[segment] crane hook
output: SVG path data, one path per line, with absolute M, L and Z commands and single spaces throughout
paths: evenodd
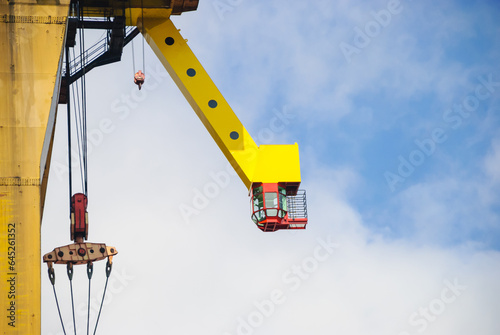
M 138 85 L 139 90 L 141 90 L 141 87 L 144 83 L 145 78 L 145 74 L 140 70 L 134 75 L 134 82 L 137 86 Z

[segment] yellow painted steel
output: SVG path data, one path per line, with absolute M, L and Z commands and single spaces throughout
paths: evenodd
M 0 326 L 1 334 L 12 334 L 35 335 L 40 334 L 40 224 L 48 172 L 59 88 L 58 82 L 62 48 L 64 40 L 67 15 L 69 7 L 69 0 L 56 1 L 46 0 L 42 6 L 35 1 L 10 1 L 0 0 L 0 47 L 2 51 L 0 58 Z
M 272 183 L 282 182 L 295 184 L 296 188 L 300 182 L 300 172 L 299 151 L 297 143 L 293 145 L 260 145 L 259 148 L 258 156 L 255 163 L 256 167 L 253 177 L 253 182 Z
M 253 182 L 260 182 L 273 183 L 282 182 L 291 183 L 296 185 L 300 184 L 300 168 L 297 144 L 291 145 L 262 145 L 258 147 L 217 88 L 170 19 L 160 17 L 154 9 L 144 9 L 144 22 L 138 17 L 138 25 L 141 29 L 147 41 L 178 86 L 196 113 L 248 189 Z

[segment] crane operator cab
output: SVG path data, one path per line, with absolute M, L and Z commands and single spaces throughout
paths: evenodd
M 251 191 L 251 199 L 252 221 L 263 231 L 275 231 L 281 229 L 305 229 L 307 222 L 307 213 L 305 191 L 301 190 L 296 191 L 296 194 L 288 194 L 286 189 L 284 183 L 253 183 Z

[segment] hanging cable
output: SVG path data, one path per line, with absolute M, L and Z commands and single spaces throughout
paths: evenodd
M 135 58 L 135 54 L 134 43 L 133 38 L 131 42 L 132 44 L 132 55 L 133 67 L 133 71 L 134 75 L 136 73 Z
M 67 274 L 69 279 L 70 285 L 71 296 L 72 310 L 73 321 L 74 329 L 74 334 L 76 335 L 76 329 L 75 312 L 74 303 L 73 288 L 72 284 L 73 274 L 73 265 L 72 263 L 68 263 L 67 266 Z
M 71 85 L 71 91 L 68 84 L 68 147 L 69 169 L 70 208 L 71 206 L 71 198 L 73 194 L 72 139 L 72 129 L 70 101 L 71 101 L 70 95 L 72 95 L 74 109 L 74 113 L 77 145 L 78 161 L 82 191 L 87 196 L 87 144 L 86 99 L 86 91 L 85 72 L 87 59 L 85 52 L 84 31 L 84 27 L 81 27 L 79 35 L 80 61 L 83 74 L 81 78 L 81 84 L 79 88 L 78 81 Z M 83 25 L 83 11 L 79 0 L 76 4 L 76 15 Z M 70 79 L 69 47 L 66 47 L 67 59 L 66 70 L 68 83 Z M 74 48 L 73 51 L 73 59 L 76 60 Z M 80 89 L 81 87 L 81 101 L 80 98 Z
M 75 111 L 76 136 L 77 140 L 77 144 L 78 162 L 80 169 L 80 179 L 82 190 L 84 186 L 83 164 L 82 161 L 82 143 L 80 126 L 81 122 L 81 113 L 79 100 L 78 87 L 78 83 L 76 80 L 75 85 L 72 85 L 73 99 L 73 105 L 76 106 Z M 76 90 L 74 89 L 76 84 Z M 74 100 L 76 95 L 76 101 Z
M 135 58 L 135 50 L 134 45 L 134 41 L 133 37 L 131 41 L 132 45 L 132 55 L 133 67 L 133 71 L 134 75 L 136 73 Z M 129 4 L 130 20 L 132 23 L 132 15 L 131 0 L 129 0 Z
M 139 86 L 138 87 L 139 91 L 144 83 L 145 77 L 145 73 L 141 70 L 137 70 L 139 71 L 135 72 L 135 51 L 133 42 L 133 38 L 132 40 L 132 56 L 134 71 L 134 83 Z M 141 0 L 141 18 L 142 33 L 144 34 L 145 29 L 144 26 L 144 15 L 143 0 Z M 143 70 L 145 70 L 145 62 L 144 41 L 144 37 L 142 40 L 142 60 Z M 132 12 L 131 7 L 130 0 L 129 0 L 129 3 L 130 15 L 132 19 Z M 137 27 L 139 24 L 139 18 L 137 18 L 136 21 Z
M 69 57 L 69 46 L 66 46 L 66 82 L 68 90 L 67 91 L 68 98 L 67 99 L 67 113 L 68 135 L 68 159 L 69 181 L 69 197 L 70 207 L 71 209 L 72 186 L 72 172 L 71 141 L 71 116 L 70 101 L 69 94 L 70 96 L 69 83 L 70 74 Z
M 80 87 L 78 87 L 78 81 L 75 82 L 76 88 L 76 92 L 77 101 L 80 102 L 80 97 L 77 91 L 81 91 L 81 107 L 79 102 L 78 107 L 75 111 L 75 123 L 78 148 L 80 169 L 82 186 L 82 193 L 87 194 L 87 150 L 86 105 L 86 81 L 85 76 L 87 59 L 87 55 L 85 51 L 84 17 L 82 5 L 78 0 L 76 4 L 77 8 L 77 19 L 81 22 L 82 26 L 79 31 L 79 45 L 80 59 L 82 74 L 80 78 Z
M 80 19 L 82 23 L 80 38 L 80 50 L 82 57 L 83 64 L 82 71 L 83 69 L 83 74 L 81 78 L 82 87 L 82 132 L 83 162 L 84 172 L 83 170 L 84 178 L 84 182 L 83 193 L 88 197 L 88 190 L 87 181 L 88 177 L 87 170 L 87 131 L 86 108 L 86 70 L 87 56 L 85 52 L 85 36 L 84 31 L 85 31 L 83 15 L 83 11 L 80 5 Z
M 143 66 L 143 73 L 147 72 L 146 71 L 145 66 L 145 59 L 144 42 L 144 35 L 145 31 L 144 18 L 144 13 L 143 0 L 141 0 L 141 10 L 142 20 L 141 25 L 142 23 L 142 48 Z
M 75 85 L 72 85 L 73 99 L 74 104 L 75 108 L 75 118 L 76 130 L 77 146 L 80 170 L 80 175 L 82 191 L 84 187 L 84 176 L 83 172 L 82 153 L 83 150 L 82 145 L 82 139 L 81 128 L 82 118 L 80 104 L 79 90 L 78 81 L 75 81 Z M 74 48 L 73 49 L 73 59 L 77 59 L 75 57 Z M 76 90 L 74 89 L 76 85 Z
M 61 327 L 62 325 L 64 335 L 66 335 L 66 333 L 60 309 L 56 292 L 55 287 L 55 273 L 51 263 L 47 265 L 49 266 L 48 272 L 49 278 L 51 282 L 53 289 L 55 299 L 58 312 L 61 323 Z
M 94 335 L 96 334 L 96 331 L 101 313 L 104 300 L 108 283 L 109 278 L 112 268 L 112 264 L 108 258 L 108 260 L 106 266 L 106 280 L 102 298 L 99 310 L 95 327 L 93 334 Z
M 91 296 L 91 280 L 93 272 L 93 264 L 94 263 L 91 262 L 87 263 L 87 275 L 89 280 L 88 299 L 88 306 L 87 325 L 87 335 L 89 335 L 89 324 L 90 318 Z

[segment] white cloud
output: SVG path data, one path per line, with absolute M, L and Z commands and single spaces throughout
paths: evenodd
M 489 297 L 499 295 L 497 281 L 500 274 L 496 269 L 500 256 L 497 252 L 477 252 L 467 247 L 444 249 L 437 247 L 416 247 L 407 240 L 388 242 L 373 236 L 364 228 L 359 214 L 346 202 L 332 192 L 336 185 L 335 181 L 312 185 L 309 190 L 313 197 L 310 227 L 304 231 L 263 234 L 250 222 L 238 181 L 234 181 L 229 188 L 223 191 L 191 225 L 183 224 L 175 214 L 175 206 L 151 206 L 151 197 L 135 197 L 132 205 L 124 209 L 112 203 L 107 203 L 115 222 L 101 223 L 113 232 L 106 238 L 113 240 L 120 253 L 116 258 L 112 278 L 125 278 L 124 282 L 114 281 L 115 292 L 105 306 L 99 332 L 123 334 L 169 332 L 188 334 L 206 333 L 211 334 L 236 334 L 241 319 L 254 323 L 255 334 L 302 333 L 327 334 L 339 332 L 346 334 L 399 334 L 404 331 L 414 334 L 425 326 L 427 334 L 468 334 L 471 327 L 479 323 L 483 334 L 496 334 L 499 325 L 491 311 L 498 310 L 499 302 Z M 44 333 L 54 333 L 59 328 L 48 281 L 44 277 Z M 70 320 L 65 271 L 58 268 L 58 287 L 61 301 L 65 303 L 64 320 Z M 315 250 L 321 245 L 318 240 L 338 243 L 330 255 L 326 249 L 321 250 L 321 259 L 315 259 Z M 448 289 L 444 294 L 446 302 L 442 302 L 443 292 L 448 287 L 445 280 L 467 287 L 455 295 Z M 282 295 L 272 312 L 267 302 L 277 289 Z M 103 280 L 102 269 L 96 269 L 95 292 L 100 292 Z M 80 268 L 75 283 L 86 286 L 86 279 Z M 93 224 L 90 236 L 98 236 Z M 77 300 L 85 301 L 85 291 Z M 258 317 L 263 313 L 259 306 L 270 316 Z M 93 212 L 94 221 L 102 214 Z M 198 187 L 193 182 L 184 187 Z M 79 315 L 79 321 L 84 322 L 85 316 Z

